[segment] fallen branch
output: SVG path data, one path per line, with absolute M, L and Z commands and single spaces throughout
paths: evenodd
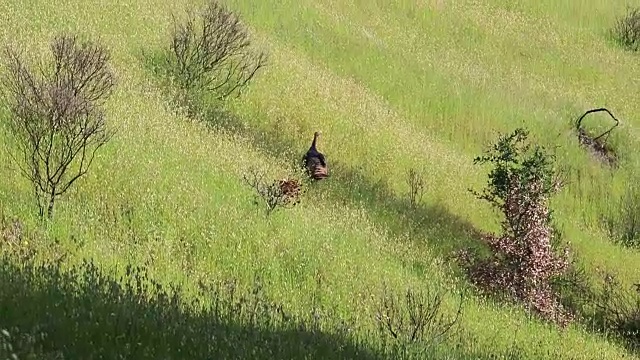
M 595 109 L 592 109 L 587 111 L 577 120 L 576 125 L 576 130 L 580 131 L 581 127 L 581 124 L 583 119 L 589 114 L 597 112 L 604 112 L 608 113 L 611 118 L 615 121 L 615 125 L 614 125 L 608 130 L 593 139 L 595 141 L 604 136 L 604 135 L 608 135 L 614 128 L 618 126 L 620 122 L 619 121 L 608 109 L 604 108 L 599 108 Z

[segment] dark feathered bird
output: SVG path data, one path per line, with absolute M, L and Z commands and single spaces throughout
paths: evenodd
M 327 166 L 325 156 L 317 150 L 316 146 L 318 139 L 321 134 L 320 130 L 314 133 L 314 138 L 312 143 L 309 149 L 303 158 L 303 164 L 306 168 L 309 176 L 315 180 L 320 180 L 328 177 Z

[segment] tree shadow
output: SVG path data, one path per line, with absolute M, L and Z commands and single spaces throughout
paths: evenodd
M 290 164 L 297 166 L 301 164 L 302 158 L 311 143 L 311 139 L 306 147 L 301 151 L 297 149 L 296 142 L 293 136 L 288 136 L 277 127 L 273 127 L 257 129 L 246 122 L 243 118 L 220 107 L 212 106 L 204 106 L 200 108 L 192 111 L 200 114 L 202 120 L 208 128 L 214 131 L 221 131 L 240 136 L 248 141 L 261 151 L 267 155 L 274 158 L 288 160 Z
M 393 191 L 387 181 L 382 179 L 376 181 L 367 176 L 365 170 L 349 166 L 339 162 L 334 162 L 332 169 L 331 185 L 321 189 L 325 196 L 336 201 L 347 201 L 355 205 L 364 205 L 374 220 L 385 225 L 392 235 L 399 237 L 410 235 L 411 239 L 419 243 L 427 244 L 440 255 L 449 256 L 452 252 L 462 248 L 476 247 L 481 246 L 477 239 L 482 235 L 470 222 L 450 212 L 444 205 L 437 203 L 430 205 L 417 204 L 413 207 L 408 196 L 400 196 Z
M 180 288 L 166 289 L 148 278 L 144 268 L 127 268 L 126 275 L 119 281 L 106 275 L 90 262 L 66 271 L 56 264 L 36 265 L 29 263 L 19 266 L 5 257 L 0 262 L 0 328 L 9 330 L 13 350 L 20 359 L 35 355 L 45 358 L 160 359 L 177 358 L 200 359 L 324 359 L 334 358 L 379 359 L 360 342 L 348 335 L 346 326 L 339 323 L 328 324 L 336 334 L 321 331 L 319 322 L 331 319 L 294 319 L 279 306 L 265 301 L 258 288 L 246 292 L 235 288 L 232 282 L 213 287 L 202 286 L 200 292 L 207 293 L 210 303 L 185 300 Z
M 279 305 L 267 301 L 262 295 L 259 281 L 250 289 L 241 289 L 232 281 L 218 282 L 214 285 L 200 285 L 198 298 L 188 298 L 179 286 L 164 287 L 148 277 L 145 267 L 127 267 L 125 275 L 117 279 L 106 274 L 90 261 L 63 270 L 59 261 L 35 265 L 33 261 L 3 254 L 0 258 L 0 358 L 31 359 L 278 359 L 468 359 L 497 359 L 512 358 L 501 350 L 478 347 L 474 336 L 469 334 L 434 347 L 428 343 L 404 341 L 392 338 L 389 333 L 359 328 L 362 324 L 344 321 L 342 316 L 316 308 L 307 316 L 296 317 L 289 314 Z

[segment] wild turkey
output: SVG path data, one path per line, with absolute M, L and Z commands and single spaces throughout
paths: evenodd
M 316 149 L 317 140 L 321 134 L 320 130 L 314 133 L 314 138 L 312 143 L 309 149 L 303 158 L 303 164 L 306 168 L 309 176 L 315 180 L 320 180 L 328 177 L 327 167 L 326 163 L 325 156 Z

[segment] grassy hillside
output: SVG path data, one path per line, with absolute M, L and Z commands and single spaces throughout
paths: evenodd
M 498 216 L 466 190 L 485 185 L 487 169 L 472 162 L 498 134 L 526 125 L 537 143 L 558 147 L 558 162 L 568 171 L 568 185 L 552 203 L 561 229 L 593 284 L 600 271 L 612 272 L 627 286 L 640 280 L 639 253 L 610 241 L 601 221 L 640 169 L 638 118 L 640 106 L 633 96 L 640 90 L 638 56 L 618 48 L 606 32 L 625 10 L 626 2 L 488 1 L 340 1 L 334 0 L 226 1 L 250 26 L 256 45 L 269 52 L 269 62 L 242 97 L 229 103 L 235 124 L 210 131 L 205 122 L 191 121 L 173 107 L 151 68 L 148 55 L 168 46 L 173 18 L 203 1 L 125 0 L 116 2 L 11 0 L 0 2 L 0 41 L 25 48 L 33 56 L 47 56 L 51 34 L 68 30 L 103 42 L 111 51 L 119 86 L 107 105 L 108 125 L 117 129 L 117 134 L 99 153 L 91 169 L 57 204 L 54 220 L 39 224 L 29 183 L 21 177 L 4 148 L 0 154 L 0 213 L 24 222 L 30 247 L 46 262 L 64 256 L 59 265 L 68 270 L 91 258 L 106 279 L 119 279 L 128 264 L 145 266 L 150 276 L 165 286 L 182 283 L 185 298 L 208 298 L 195 290 L 199 281 L 237 279 L 241 287 L 250 289 L 257 274 L 264 280 L 264 296 L 298 316 L 310 313 L 316 301 L 334 312 L 320 331 L 328 337 L 337 335 L 339 318 L 358 324 L 353 330 L 363 354 L 381 351 L 374 320 L 376 300 L 384 285 L 400 297 L 407 288 L 424 291 L 434 287 L 452 290 L 445 296 L 445 310 L 453 315 L 458 299 L 457 292 L 469 288 L 450 257 L 453 250 L 477 246 L 474 231 L 498 230 Z M 613 359 L 633 357 L 624 347 L 577 323 L 563 332 L 538 320 L 517 307 L 482 298 L 471 291 L 465 299 L 459 331 L 435 349 L 427 350 L 435 358 L 515 357 L 520 358 Z M 316 129 L 324 132 L 318 148 L 327 156 L 332 177 L 310 187 L 299 206 L 266 216 L 252 204 L 252 190 L 241 179 L 251 166 L 263 168 L 273 179 L 286 175 L 308 147 Z M 2 267 L 6 297 L 1 294 L 0 319 L 28 333 L 39 319 L 27 315 L 57 308 L 31 287 L 62 286 L 60 280 L 38 280 L 6 260 Z M 623 122 L 610 139 L 621 155 L 620 167 L 613 171 L 601 165 L 580 147 L 571 124 L 585 110 L 602 106 L 611 109 Z M 424 174 L 427 191 L 417 210 L 408 207 L 406 173 L 412 167 Z M 78 284 L 88 295 L 71 296 L 62 290 L 49 290 L 62 302 L 92 308 L 81 300 L 101 297 Z M 81 346 L 58 340 L 50 342 L 69 355 L 82 354 Z M 607 118 L 594 116 L 589 123 L 594 132 L 605 128 Z M 180 326 L 164 324 L 156 330 L 179 335 Z M 48 323 L 67 329 L 65 321 L 47 315 Z M 70 336 L 84 336 L 81 324 Z M 167 341 L 149 337 L 150 346 Z

